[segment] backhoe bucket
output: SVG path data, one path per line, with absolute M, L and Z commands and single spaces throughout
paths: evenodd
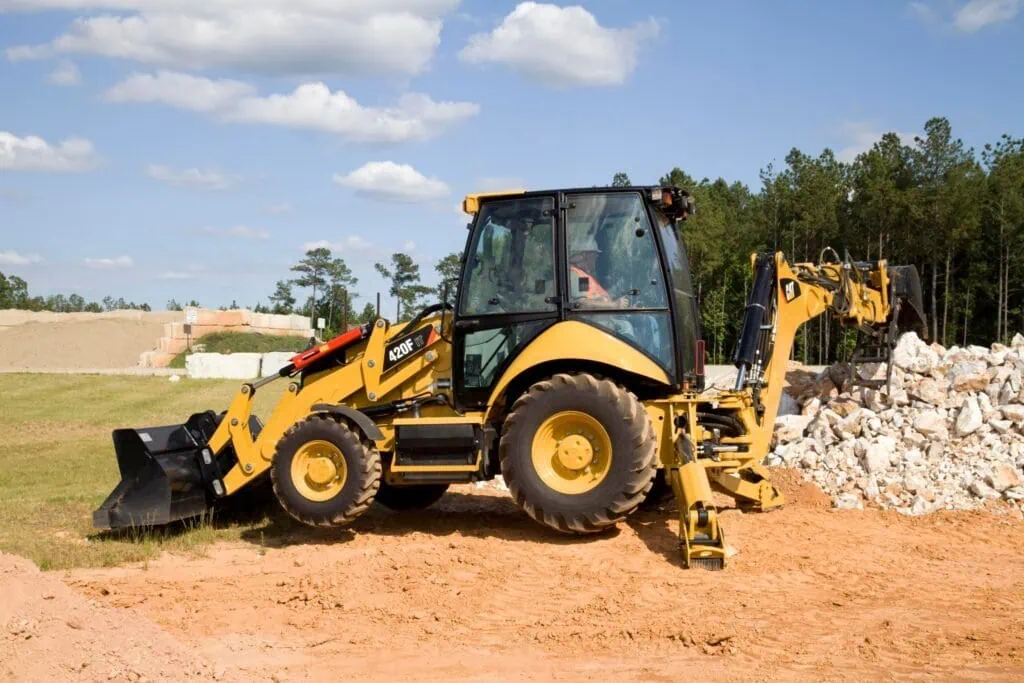
M 119 529 L 158 526 L 200 515 L 210 509 L 216 496 L 213 485 L 234 462 L 234 451 L 229 447 L 215 459 L 206 447 L 224 414 L 208 412 L 193 414 L 185 424 L 136 429 L 128 428 L 115 430 L 112 434 L 121 480 L 93 516 L 93 527 L 100 529 Z M 254 416 L 249 423 L 255 437 L 262 426 Z
M 894 305 L 899 304 L 895 321 L 897 329 L 901 332 L 914 331 L 923 339 L 928 339 L 928 327 L 921 287 L 919 274 L 915 266 L 911 265 L 889 266 L 889 275 L 891 286 L 891 294 Z

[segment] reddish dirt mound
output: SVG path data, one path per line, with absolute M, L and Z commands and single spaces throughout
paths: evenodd
M 1024 670 L 1024 522 L 975 511 L 908 518 L 891 512 L 831 510 L 801 482 L 779 474 L 791 504 L 770 514 L 723 513 L 726 541 L 739 552 L 724 572 L 684 571 L 679 561 L 673 509 L 642 513 L 615 533 L 579 540 L 544 530 L 516 508 L 506 494 L 457 486 L 435 507 L 418 513 L 394 514 L 374 508 L 349 531 L 308 530 L 280 520 L 246 536 L 248 543 L 218 546 L 204 559 L 164 558 L 148 567 L 76 571 L 69 580 L 79 592 L 114 606 L 136 609 L 222 666 L 247 678 L 434 681 L 561 680 L 673 681 L 678 680 L 846 680 L 926 678 L 945 680 L 1022 680 Z
M 190 649 L 136 612 L 116 609 L 89 600 L 71 590 L 55 576 L 41 573 L 31 561 L 0 553 L 0 677 L 5 680 L 68 681 L 210 680 L 221 673 L 206 663 Z

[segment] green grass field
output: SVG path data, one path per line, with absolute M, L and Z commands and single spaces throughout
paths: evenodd
M 82 566 L 105 566 L 150 558 L 164 550 L 195 551 L 214 540 L 237 538 L 250 524 L 196 524 L 194 529 L 182 532 L 141 534 L 134 538 L 110 538 L 99 535 L 91 528 L 91 515 L 120 480 L 111 439 L 112 430 L 119 427 L 142 427 L 183 423 L 193 411 L 224 410 L 240 385 L 236 380 L 188 380 L 172 383 L 165 377 L 7 374 L 0 375 L 0 526 L 0 550 L 30 558 L 45 570 Z M 254 412 L 264 419 L 276 402 L 283 387 L 271 384 L 256 395 Z
M 215 353 L 265 353 L 279 351 L 297 352 L 305 349 L 308 345 L 308 338 L 269 335 L 257 333 L 217 332 L 202 336 L 199 340 L 193 340 L 193 345 L 202 345 L 204 352 Z M 185 361 L 190 352 L 186 351 L 177 355 L 168 365 L 172 368 L 185 368 Z

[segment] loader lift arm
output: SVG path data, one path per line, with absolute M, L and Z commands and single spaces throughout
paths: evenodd
M 712 488 L 735 499 L 742 509 L 769 510 L 783 505 L 784 497 L 769 481 L 768 472 L 761 463 L 770 450 L 789 358 L 800 326 L 823 314 L 831 314 L 842 327 L 852 327 L 876 342 L 884 352 L 890 351 L 900 330 L 912 329 L 926 335 L 917 271 L 911 266 L 889 267 L 884 260 L 869 264 L 840 261 L 789 264 L 781 253 L 751 255 L 754 277 L 733 362 L 738 370 L 734 389 L 711 395 L 684 395 L 667 401 L 672 423 L 680 430 L 673 453 L 661 456 L 679 505 L 681 542 L 685 565 L 721 569 L 725 560 L 724 539 L 710 494 Z M 869 359 L 878 362 L 888 361 L 887 353 Z

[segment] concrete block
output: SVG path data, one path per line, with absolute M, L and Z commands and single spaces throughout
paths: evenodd
M 176 339 L 168 337 L 162 337 L 158 342 L 158 350 L 165 353 L 174 354 L 180 353 L 187 349 L 187 342 L 184 338 Z
M 260 372 L 261 354 L 255 353 L 240 353 L 230 354 L 208 353 L 193 353 L 186 357 L 186 368 L 189 377 L 198 379 L 215 378 L 249 379 L 258 377 Z
M 184 321 L 188 321 L 193 310 L 194 325 L 209 325 L 227 327 L 245 326 L 251 324 L 251 312 L 247 309 L 238 309 L 226 311 L 186 307 Z
M 280 369 L 288 364 L 290 360 L 295 354 L 294 352 L 270 352 L 262 354 L 261 367 L 261 377 L 275 375 Z
M 177 354 L 164 352 L 157 350 L 145 351 L 140 355 L 139 366 L 146 368 L 164 368 L 168 366 L 171 361 L 175 358 Z

